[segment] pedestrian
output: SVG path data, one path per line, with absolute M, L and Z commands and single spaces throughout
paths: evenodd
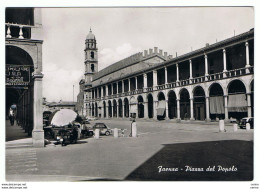
M 14 124 L 15 114 L 14 116 L 14 111 L 10 108 L 9 114 L 9 118 L 11 126 L 15 125 Z
M 81 124 L 77 122 L 75 123 L 74 123 L 77 128 L 78 133 L 78 137 L 76 138 L 80 139 L 81 135 L 82 127 L 81 129 Z

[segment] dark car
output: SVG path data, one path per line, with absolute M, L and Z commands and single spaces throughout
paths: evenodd
M 100 134 L 108 136 L 108 135 L 112 134 L 112 130 L 103 123 L 95 123 L 95 125 L 93 127 L 94 132 L 97 128 L 98 129 L 100 130 Z
M 242 118 L 239 124 L 239 127 L 242 128 L 246 128 L 246 123 L 249 123 L 250 124 L 250 128 L 253 129 L 254 127 L 254 118 L 252 117 L 244 117 L 246 118 Z
M 83 136 L 93 136 L 94 132 L 93 133 L 93 128 L 91 126 L 89 121 L 87 120 L 83 120 L 82 123 L 82 131 L 81 132 Z

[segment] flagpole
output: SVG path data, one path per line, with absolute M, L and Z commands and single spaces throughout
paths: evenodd
M 74 101 L 74 84 L 73 86 L 73 103 Z

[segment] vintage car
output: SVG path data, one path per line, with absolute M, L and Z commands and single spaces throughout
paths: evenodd
M 81 124 L 82 125 L 82 129 L 81 133 L 83 137 L 89 136 L 93 136 L 94 132 L 93 133 L 93 128 L 91 126 L 89 121 L 87 120 L 83 120 Z
M 242 128 L 246 128 L 246 123 L 249 123 L 250 124 L 250 128 L 253 129 L 254 127 L 254 118 L 252 117 L 244 117 L 246 118 L 242 118 L 239 124 L 239 127 Z
M 97 128 L 98 129 L 100 130 L 100 134 L 103 135 L 110 136 L 108 135 L 112 134 L 112 130 L 103 123 L 95 123 L 95 125 L 93 127 L 94 132 Z

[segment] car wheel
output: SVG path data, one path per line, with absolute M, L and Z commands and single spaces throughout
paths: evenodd
M 89 132 L 89 136 L 93 136 L 93 132 Z
M 109 136 L 110 134 L 109 130 L 108 132 L 107 130 L 105 133 L 106 136 Z

